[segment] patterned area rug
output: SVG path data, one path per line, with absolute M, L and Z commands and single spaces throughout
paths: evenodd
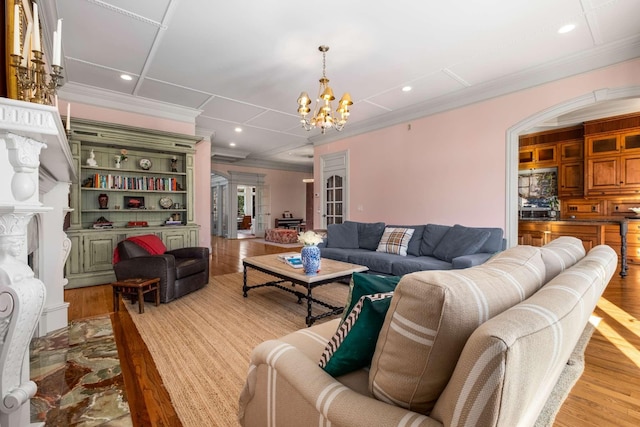
M 157 307 L 152 304 L 145 304 L 145 313 L 139 314 L 136 306 L 127 302 L 125 305 L 151 354 L 176 411 L 184 427 L 220 426 L 238 426 L 237 416 L 239 395 L 246 378 L 251 350 L 262 341 L 275 338 L 305 327 L 306 304 L 298 304 L 296 296 L 275 288 L 260 288 L 249 291 L 247 299 L 242 296 L 242 272 L 213 277 L 206 287 L 169 303 Z M 336 305 L 345 304 L 349 286 L 335 283 L 316 288 L 313 292 L 315 297 Z M 250 269 L 249 284 L 263 283 L 274 278 Z
M 109 315 L 70 322 L 69 326 L 53 332 L 44 337 L 34 338 L 31 343 L 30 356 L 30 370 L 31 378 L 39 386 L 35 397 L 31 399 L 31 422 L 45 422 L 45 426 L 81 426 L 86 427 L 107 425 L 111 427 L 128 427 L 133 425 L 126 396 L 116 345 Z

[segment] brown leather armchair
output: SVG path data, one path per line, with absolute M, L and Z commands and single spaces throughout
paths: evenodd
M 116 277 L 118 281 L 134 278 L 147 278 L 160 277 L 160 302 L 166 303 L 199 289 L 209 283 L 209 249 L 205 247 L 190 247 L 167 251 L 163 254 L 152 255 L 144 248 L 129 240 L 119 242 L 117 248 L 119 255 L 119 260 L 114 266 Z

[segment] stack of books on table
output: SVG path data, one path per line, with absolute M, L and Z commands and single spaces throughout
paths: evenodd
M 278 258 L 282 260 L 284 262 L 292 267 L 297 268 L 302 268 L 303 266 L 300 254 L 283 254 L 278 256 Z

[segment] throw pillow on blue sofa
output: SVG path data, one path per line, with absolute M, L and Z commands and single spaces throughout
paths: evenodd
M 448 230 L 436 247 L 432 254 L 437 258 L 451 263 L 454 258 L 465 255 L 470 255 L 475 253 L 480 249 L 490 236 L 490 232 L 485 230 L 463 226 L 456 224 Z
M 357 223 L 353 222 L 346 222 L 339 224 L 330 224 L 327 228 L 327 238 L 326 247 L 329 248 L 355 249 L 359 248 Z

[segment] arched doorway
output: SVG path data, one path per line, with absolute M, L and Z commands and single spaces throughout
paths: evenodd
M 517 245 L 518 221 L 518 168 L 519 136 L 539 124 L 557 117 L 598 103 L 633 98 L 640 98 L 640 86 L 614 89 L 600 89 L 556 105 L 526 118 L 509 128 L 506 137 L 506 201 L 506 235 L 509 246 Z

